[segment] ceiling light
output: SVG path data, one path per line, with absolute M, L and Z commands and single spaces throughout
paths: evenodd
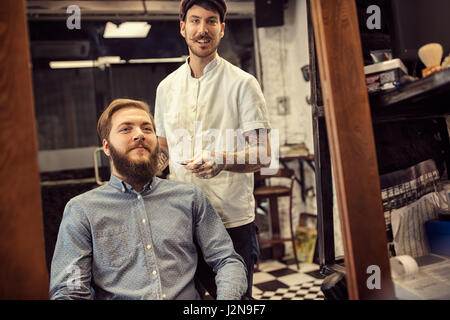
M 151 27 L 151 25 L 146 22 L 125 22 L 118 25 L 111 22 L 107 22 L 105 28 L 103 36 L 105 38 L 146 38 Z
M 96 67 L 96 60 L 79 60 L 77 61 L 50 61 L 49 65 L 51 69 L 58 69 L 77 68 L 89 68 Z
M 118 56 L 106 56 L 104 57 L 100 57 L 96 60 L 86 60 L 64 61 L 50 61 L 49 65 L 51 69 L 58 69 L 79 68 L 91 68 L 95 67 L 104 68 L 105 65 L 114 64 L 122 64 L 127 63 Z
M 182 57 L 166 58 L 152 58 L 138 59 L 134 59 L 128 60 L 128 63 L 183 63 L 186 61 L 187 57 L 188 56 L 180 56 Z
M 121 64 L 126 62 L 125 60 L 121 60 L 121 57 L 119 56 L 100 56 L 102 57 L 98 57 L 97 61 L 99 65 L 104 64 Z

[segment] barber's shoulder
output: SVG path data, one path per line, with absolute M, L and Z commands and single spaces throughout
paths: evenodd
M 251 74 L 243 70 L 239 67 L 233 64 L 225 59 L 222 58 L 222 60 L 224 64 L 224 68 L 230 73 L 235 74 L 233 75 L 238 77 L 238 78 L 243 80 L 248 79 L 254 77 Z
M 178 82 L 179 78 L 185 74 L 186 64 L 182 64 L 181 66 L 169 74 L 159 83 L 158 88 L 164 88 L 173 84 L 174 83 Z
M 225 68 L 227 75 L 228 73 L 228 78 L 229 78 L 233 79 L 233 83 L 235 86 L 242 87 L 260 87 L 259 83 L 256 78 L 256 77 L 249 73 L 236 66 L 225 60 Z

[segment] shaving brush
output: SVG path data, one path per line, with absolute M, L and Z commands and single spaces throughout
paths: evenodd
M 418 54 L 421 60 L 426 67 L 422 72 L 423 78 L 431 74 L 442 70 L 441 62 L 443 55 L 443 48 L 441 44 L 437 43 L 431 43 L 421 47 L 418 52 Z
M 449 68 L 450 66 L 450 55 L 446 57 L 441 65 L 444 69 Z

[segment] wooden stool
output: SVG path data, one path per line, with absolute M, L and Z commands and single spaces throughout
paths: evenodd
M 262 176 L 259 171 L 255 173 L 255 184 L 267 178 L 285 178 L 290 180 L 290 184 L 289 187 L 279 185 L 275 185 L 256 187 L 254 190 L 255 201 L 257 202 L 264 199 L 268 199 L 270 204 L 270 219 L 272 234 L 271 239 L 265 240 L 260 239 L 258 234 L 258 240 L 261 245 L 268 243 L 272 245 L 273 259 L 281 259 L 283 252 L 283 243 L 288 241 L 292 242 L 294 256 L 298 270 L 300 270 L 296 249 L 295 251 L 295 239 L 292 218 L 292 196 L 293 184 L 295 179 L 295 175 L 294 171 L 290 169 L 280 168 L 276 174 L 267 176 Z M 278 197 L 289 197 L 289 222 L 291 237 L 289 238 L 281 238 L 280 233 L 278 205 Z M 257 213 L 255 212 L 256 225 L 258 225 Z

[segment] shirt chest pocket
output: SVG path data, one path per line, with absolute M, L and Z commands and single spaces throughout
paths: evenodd
M 136 249 L 136 243 L 133 241 L 134 237 L 130 234 L 130 230 L 126 227 L 116 227 L 118 228 L 113 228 L 97 233 L 93 248 L 94 262 L 105 267 L 113 267 L 118 268 L 131 261 Z

